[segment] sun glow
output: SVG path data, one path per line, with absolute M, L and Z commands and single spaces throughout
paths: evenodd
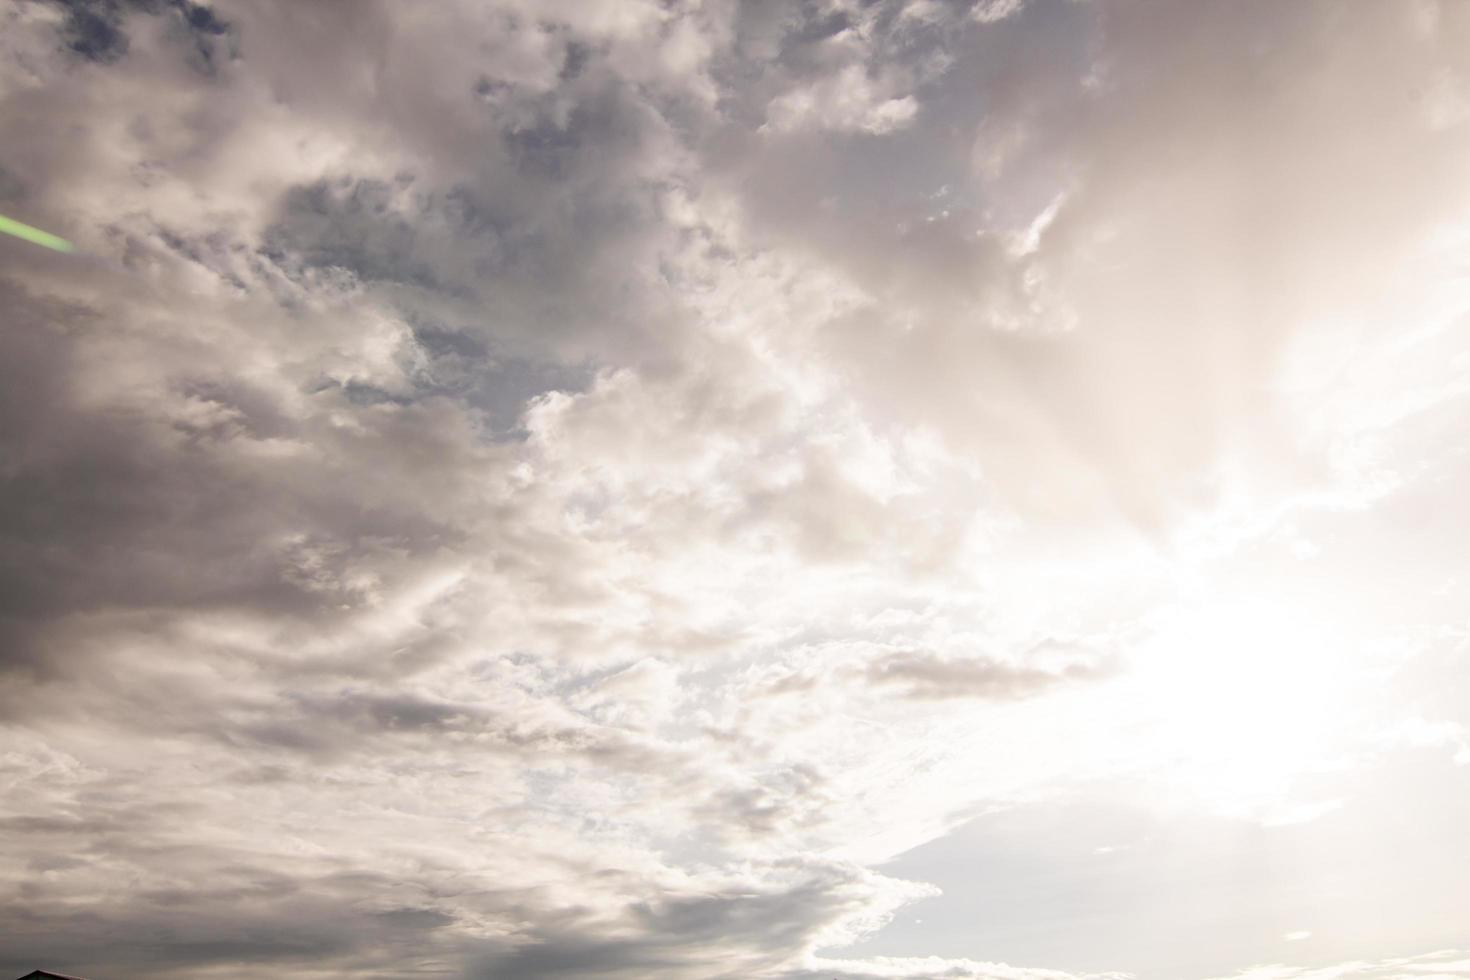
M 1320 809 L 1299 799 L 1300 779 L 1311 772 L 1330 768 L 1340 747 L 1339 735 L 1352 700 L 1342 659 L 1352 653 L 1340 627 L 1270 598 L 1217 600 L 1174 607 L 1160 617 L 1140 652 L 1135 693 L 1142 728 L 1180 783 L 1210 805 L 1229 811 L 1290 820 Z

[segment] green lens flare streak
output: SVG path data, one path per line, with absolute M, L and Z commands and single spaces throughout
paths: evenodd
M 11 235 L 52 250 L 67 253 L 74 251 L 75 246 L 68 240 L 7 217 L 0 214 L 0 232 Z

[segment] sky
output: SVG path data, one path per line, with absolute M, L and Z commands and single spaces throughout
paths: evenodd
M 70 254 L 0 239 L 0 976 L 42 968 L 104 980 L 664 978 L 675 980 L 1450 980 L 1470 977 L 1470 452 L 1470 3 L 1446 0 L 0 0 L 0 214 L 74 243 Z

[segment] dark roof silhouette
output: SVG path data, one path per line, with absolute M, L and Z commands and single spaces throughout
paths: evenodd
M 19 980 L 84 980 L 82 978 L 41 970 L 36 970 L 18 979 Z

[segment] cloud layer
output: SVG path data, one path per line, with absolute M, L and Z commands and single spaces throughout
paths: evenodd
M 1470 11 L 1458 4 L 1021 2 L 277 2 L 273 0 L 0 0 L 0 211 L 77 241 L 75 257 L 0 241 L 0 786 L 0 969 L 52 968 L 105 977 L 772 977 L 1113 978 L 1133 963 L 1066 971 L 964 958 L 843 954 L 935 888 L 884 873 L 880 863 L 993 808 L 1030 805 L 1079 782 L 1185 788 L 1194 804 L 1266 824 L 1320 803 L 1297 778 L 1413 745 L 1452 768 L 1470 718 L 1445 684 L 1464 633 L 1456 566 L 1470 530 L 1461 513 L 1466 220 L 1470 215 Z M 1299 617 L 1329 607 L 1339 659 L 1236 655 L 1260 637 L 1229 632 L 1239 608 L 1300 650 L 1327 642 Z M 1204 702 L 1259 691 L 1280 723 L 1223 744 Z M 1369 966 L 1248 977 L 1400 976 Z M 1403 975 L 1459 976 L 1463 966 L 1403 960 Z M 1380 584 L 1369 573 L 1409 557 L 1414 569 Z

